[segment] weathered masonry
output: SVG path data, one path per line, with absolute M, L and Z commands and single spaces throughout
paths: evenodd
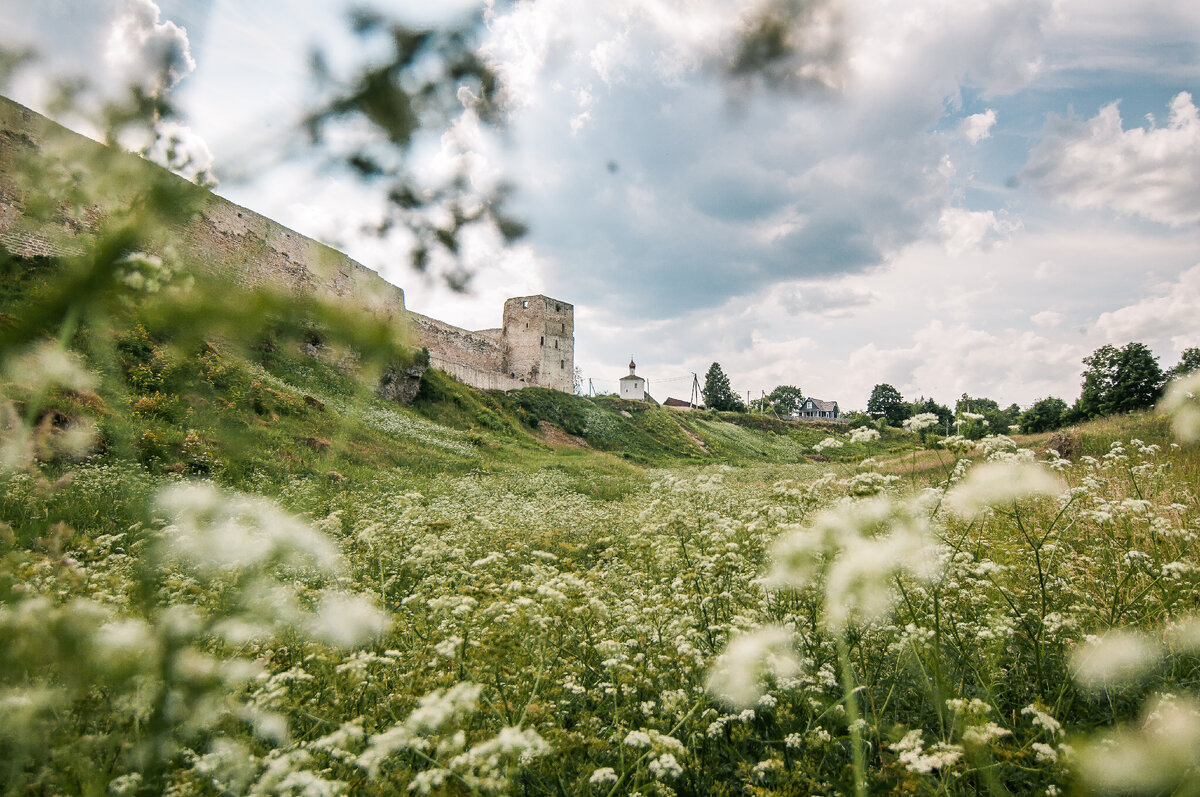
M 505 390 L 537 385 L 572 393 L 574 386 L 574 306 L 542 295 L 511 298 L 505 303 L 501 327 L 471 332 L 406 310 L 403 290 L 384 281 L 377 273 L 335 250 L 211 193 L 188 221 L 171 231 L 169 246 L 183 251 L 190 261 L 221 274 L 240 286 L 278 285 L 296 293 L 349 302 L 392 318 L 404 317 L 411 324 L 417 340 L 430 351 L 430 364 L 477 388 Z M 101 206 L 131 201 L 135 186 L 124 188 L 131 196 L 96 196 L 97 207 L 82 214 L 63 212 L 49 221 L 31 219 L 24 210 L 38 188 L 21 176 L 21 165 L 37 161 L 63 174 L 86 173 L 86 165 L 98 161 L 104 147 L 0 96 L 0 245 L 14 254 L 28 257 L 73 255 L 82 252 L 102 215 Z M 137 163 L 131 170 L 158 168 L 130 155 Z
M 484 389 L 514 389 L 531 386 L 540 386 L 570 392 L 574 390 L 574 326 L 572 305 L 545 295 L 510 298 L 505 302 L 501 327 L 475 331 L 467 331 L 419 314 L 410 312 L 420 343 L 429 350 L 431 366 L 441 369 L 468 384 Z

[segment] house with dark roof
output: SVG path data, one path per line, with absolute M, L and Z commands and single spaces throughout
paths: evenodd
M 662 406 L 683 410 L 704 409 L 704 404 L 694 404 L 688 401 L 681 400 L 673 397 L 669 397 L 663 402 Z
M 801 420 L 829 420 L 836 419 L 841 415 L 836 401 L 825 401 L 818 399 L 807 397 L 802 400 L 797 412 L 797 418 Z

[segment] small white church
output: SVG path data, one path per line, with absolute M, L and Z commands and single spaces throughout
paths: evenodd
M 636 365 L 632 358 L 629 364 L 629 375 L 623 377 L 619 380 L 620 384 L 620 397 L 623 399 L 642 401 L 646 400 L 646 380 L 635 373 Z

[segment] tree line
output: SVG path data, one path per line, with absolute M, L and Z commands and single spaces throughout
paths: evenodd
M 1166 386 L 1171 380 L 1200 369 L 1200 348 L 1190 347 L 1182 352 L 1179 363 L 1165 372 L 1152 351 L 1144 343 L 1130 342 L 1121 348 L 1105 344 L 1083 359 L 1084 369 L 1080 395 L 1072 406 L 1060 398 L 1052 396 L 1040 399 L 1023 411 L 1016 403 L 1002 409 L 996 401 L 985 397 L 972 397 L 964 393 L 952 410 L 928 398 L 906 403 L 896 388 L 885 383 L 874 386 L 867 404 L 867 415 L 893 426 L 901 426 L 905 420 L 925 411 L 938 415 L 938 425 L 948 429 L 952 422 L 961 435 L 977 438 L 990 433 L 1017 431 L 1027 434 L 1049 431 L 1104 416 L 1150 409 L 1159 401 Z
M 1149 347 L 1140 342 L 1131 342 L 1122 347 L 1104 345 L 1082 360 L 1085 367 L 1080 395 L 1073 404 L 1052 396 L 1040 399 L 1024 410 L 1015 403 L 1003 408 L 992 398 L 971 396 L 965 393 L 956 401 L 953 408 L 923 396 L 915 401 L 907 401 L 895 387 L 886 383 L 874 385 L 864 413 L 855 421 L 880 422 L 899 428 L 908 419 L 927 413 L 937 417 L 936 427 L 948 434 L 952 431 L 976 439 L 985 435 L 1018 431 L 1027 434 L 1041 433 L 1104 416 L 1149 409 L 1155 406 L 1170 380 L 1200 370 L 1200 347 L 1189 347 L 1182 352 L 1179 363 L 1165 371 Z M 728 377 L 718 362 L 713 362 L 706 374 L 702 393 L 706 407 L 713 410 L 743 412 L 752 410 L 787 417 L 795 415 L 804 399 L 803 391 L 795 385 L 778 385 L 770 393 L 746 403 L 733 391 Z

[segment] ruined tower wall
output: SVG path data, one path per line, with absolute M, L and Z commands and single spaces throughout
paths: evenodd
M 573 391 L 573 306 L 544 296 L 517 297 L 505 303 L 502 327 L 471 332 L 405 309 L 403 290 L 384 281 L 378 274 L 341 253 L 215 194 L 195 194 L 197 207 L 188 220 L 169 231 L 158 254 L 175 254 L 191 265 L 221 276 L 242 288 L 282 287 L 300 294 L 344 301 L 394 319 L 406 318 L 417 341 L 429 349 L 431 364 L 476 388 L 509 390 L 535 385 Z M 86 253 L 105 208 L 128 207 L 146 182 L 136 176 L 162 178 L 166 172 L 132 155 L 120 155 L 0 96 L 0 245 L 20 256 L 68 256 Z M 31 202 L 47 205 L 46 186 L 96 171 L 96 163 L 116 164 L 131 176 L 120 180 L 105 172 L 91 175 L 83 187 L 94 206 L 73 208 L 62 205 L 49 221 L 33 219 L 26 211 Z M 41 170 L 54 178 L 40 181 L 35 177 Z
M 505 302 L 503 332 L 510 348 L 510 370 L 538 385 L 573 393 L 574 385 L 574 334 L 573 305 L 542 295 L 511 298 Z
M 85 186 L 91 207 L 65 208 L 47 221 L 31 219 L 25 212 L 29 201 L 45 202 L 35 192 L 57 182 L 68 188 L 75 174 L 87 174 L 99 164 L 114 163 L 113 153 L 100 144 L 68 130 L 22 106 L 0 96 L 0 245 L 20 256 L 70 256 L 86 251 L 96 223 L 104 217 L 102 208 L 126 206 L 139 198 L 138 174 L 160 177 L 165 172 L 133 155 L 118 157 L 115 162 L 131 179 L 98 179 Z M 195 194 L 199 205 L 188 220 L 169 231 L 167 246 L 195 266 L 226 277 L 242 288 L 277 286 L 299 293 L 346 301 L 390 317 L 401 318 L 405 311 L 403 290 L 384 281 L 376 273 L 339 252 L 215 194 Z M 39 184 L 40 171 L 47 177 Z

